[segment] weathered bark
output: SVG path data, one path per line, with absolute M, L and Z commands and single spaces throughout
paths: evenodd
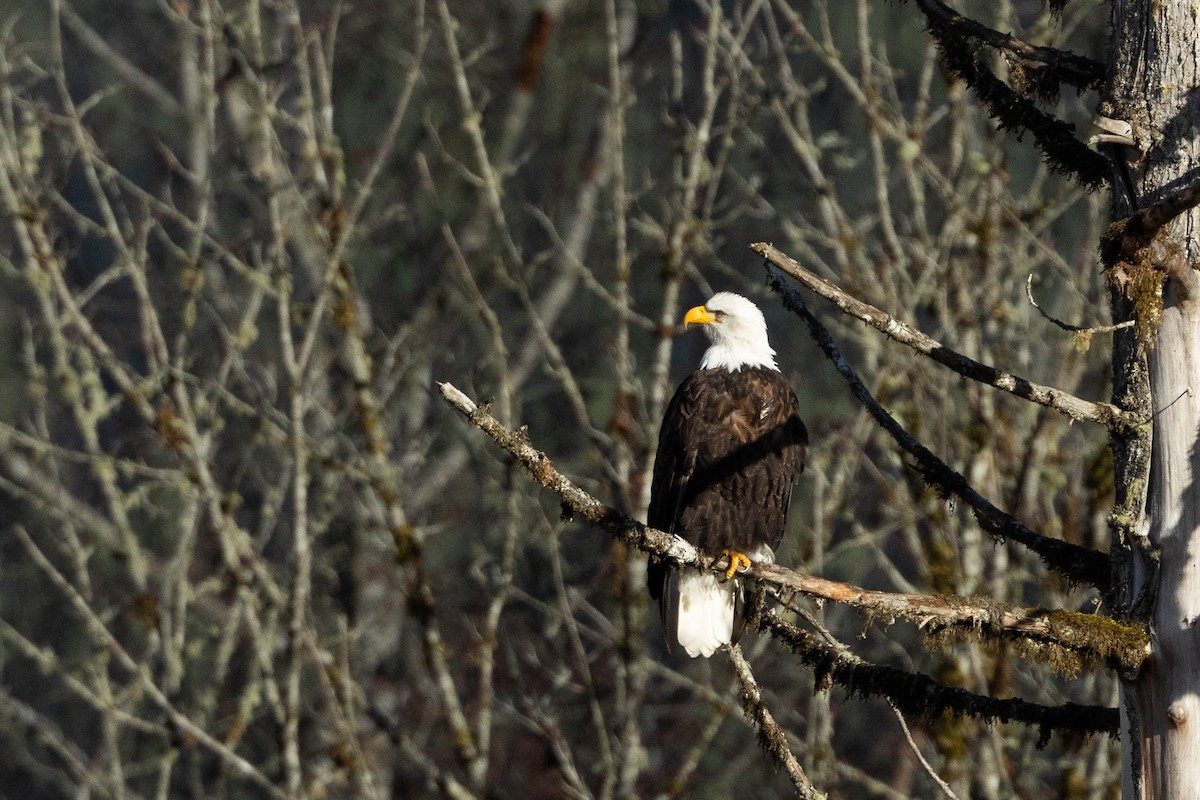
M 1126 231 L 1123 256 L 1107 258 L 1114 291 L 1114 311 L 1138 316 L 1141 334 L 1119 335 L 1114 352 L 1114 401 L 1132 411 L 1150 412 L 1150 435 L 1133 436 L 1114 442 L 1119 493 L 1112 548 L 1118 571 L 1117 604 L 1133 615 L 1148 614 L 1152 629 L 1152 654 L 1137 675 L 1124 684 L 1123 713 L 1124 798 L 1194 797 L 1200 778 L 1200 493 L 1194 485 L 1200 456 L 1200 284 L 1200 243 L 1194 238 L 1200 217 L 1194 209 L 1181 215 L 1149 241 L 1132 242 Z M 1194 182 L 1200 166 L 1200 106 L 1195 101 L 1195 88 L 1200 80 L 1200 25 L 1192 3 L 1178 0 L 1129 0 L 1114 2 L 1111 79 L 1104 114 L 1131 122 L 1145 158 L 1131 166 L 1141 208 Z M 1159 570 L 1145 568 L 1155 560 L 1137 557 L 1140 534 L 1158 558 Z M 1128 215 L 1127 199 L 1114 192 L 1117 219 Z M 1159 285 L 1162 290 L 1161 319 L 1157 319 Z M 1149 480 L 1144 480 L 1147 444 Z M 1155 602 L 1138 604 L 1139 595 Z

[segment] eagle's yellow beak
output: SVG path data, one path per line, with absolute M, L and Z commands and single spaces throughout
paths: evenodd
M 701 305 L 690 309 L 685 316 L 683 322 L 685 328 L 691 324 L 710 324 L 717 321 L 717 317 L 709 312 L 705 306 Z

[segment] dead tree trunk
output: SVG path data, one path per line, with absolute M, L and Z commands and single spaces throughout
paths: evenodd
M 1120 335 L 1114 346 L 1114 395 L 1118 404 L 1151 418 L 1150 429 L 1132 432 L 1114 446 L 1119 494 L 1112 546 L 1117 566 L 1118 604 L 1128 613 L 1151 621 L 1153 653 L 1138 674 L 1124 683 L 1122 703 L 1123 798 L 1193 797 L 1200 782 L 1200 488 L 1194 484 L 1200 473 L 1200 252 L 1198 211 L 1150 213 L 1185 194 L 1200 174 L 1200 112 L 1196 86 L 1200 85 L 1200 21 L 1191 0 L 1117 0 L 1114 4 L 1110 83 L 1104 115 L 1132 123 L 1133 138 L 1145 155 L 1129 161 L 1132 191 L 1114 189 L 1114 219 L 1129 219 L 1114 226 L 1111 237 L 1120 241 L 1121 256 L 1106 258 L 1117 313 L 1138 318 L 1137 331 Z

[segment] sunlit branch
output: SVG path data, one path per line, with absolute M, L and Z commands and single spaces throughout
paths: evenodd
M 1128 426 L 1131 422 L 1120 409 L 1110 404 L 1087 401 L 1057 388 L 1041 385 L 974 360 L 947 347 L 904 322 L 869 304 L 855 298 L 836 285 L 816 275 L 770 244 L 758 243 L 751 245 L 752 250 L 811 290 L 835 304 L 840 310 L 865 322 L 900 343 L 906 345 L 963 376 L 1065 414 L 1074 420 L 1097 422 L 1111 428 Z
M 971 631 L 980 637 L 1022 639 L 1062 649 L 1070 657 L 1104 661 L 1125 668 L 1134 667 L 1146 657 L 1147 633 L 1139 626 L 1126 626 L 1106 619 L 1062 611 L 1032 611 L 986 599 L 877 592 L 800 573 L 772 564 L 753 564 L 744 575 L 780 591 L 796 592 L 849 605 L 877 619 L 909 619 L 928 631 Z M 480 407 L 450 383 L 439 384 L 443 397 L 519 462 L 538 483 L 560 495 L 564 516 L 580 515 L 621 540 L 648 553 L 681 566 L 712 570 L 724 560 L 701 552 L 681 538 L 647 526 L 603 503 L 556 470 L 550 458 L 533 446 L 525 429 L 515 431 L 501 424 L 485 407 Z M 1072 557 L 1086 561 L 1091 552 L 1076 547 Z M 1068 547 L 1072 546 L 1028 532 L 1031 536 Z

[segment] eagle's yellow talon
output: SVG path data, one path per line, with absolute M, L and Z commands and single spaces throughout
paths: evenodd
M 725 573 L 725 580 L 730 580 L 739 571 L 749 568 L 752 562 L 744 553 L 727 548 L 723 548 L 721 552 L 727 556 L 729 563 Z

